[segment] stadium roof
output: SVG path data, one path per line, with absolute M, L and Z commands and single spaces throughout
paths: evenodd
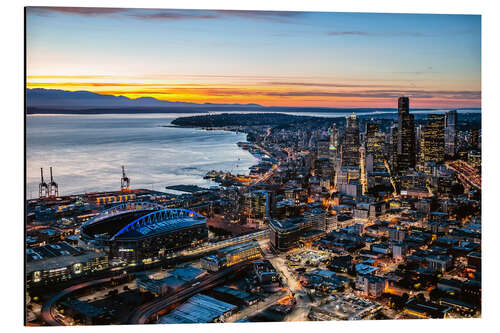
M 112 240 L 119 238 L 140 238 L 160 234 L 174 230 L 200 225 L 206 225 L 206 219 L 201 215 L 193 211 L 186 209 L 177 208 L 173 209 L 166 209 L 155 211 L 140 217 L 129 223 L 119 230 L 111 239 Z
M 132 210 L 130 207 L 115 207 L 97 216 L 92 223 L 87 223 L 82 226 L 82 233 L 91 237 L 98 235 L 106 235 L 110 240 L 121 239 L 150 237 L 154 235 L 160 234 L 179 229 L 202 225 L 206 224 L 206 219 L 201 215 L 191 210 L 179 208 L 155 210 L 147 210 L 155 208 L 149 205 L 141 204 L 143 205 L 136 204 Z
M 180 217 L 174 219 L 158 222 L 154 224 L 144 226 L 139 228 L 124 232 L 118 235 L 118 233 L 115 235 L 121 238 L 137 238 L 149 236 L 157 234 L 161 234 L 170 231 L 198 225 L 205 225 L 205 219 L 198 218 L 192 217 Z

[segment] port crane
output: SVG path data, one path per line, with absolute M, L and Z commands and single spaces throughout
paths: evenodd
M 58 189 L 58 185 L 54 180 L 53 178 L 52 167 L 50 167 L 50 175 L 49 192 L 49 196 L 52 197 L 58 197 L 59 194 Z
M 126 176 L 125 171 L 125 170 L 124 166 L 122 166 L 122 170 L 121 187 L 121 191 L 124 192 L 128 192 L 130 189 L 130 179 Z
M 43 168 L 39 168 L 41 169 L 41 181 L 39 184 L 39 198 L 44 198 L 48 196 L 50 192 L 49 190 L 49 186 L 44 180 L 43 172 Z

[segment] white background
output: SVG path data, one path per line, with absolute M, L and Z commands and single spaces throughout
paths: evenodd
M 0 305 L 0 326 L 7 332 L 24 330 L 48 332 L 52 331 L 133 332 L 146 329 L 150 332 L 193 332 L 200 330 L 207 332 L 228 332 L 283 331 L 292 332 L 317 331 L 330 332 L 336 330 L 383 332 L 391 331 L 406 332 L 440 331 L 449 332 L 477 332 L 500 331 L 499 288 L 500 281 L 499 238 L 500 210 L 499 181 L 500 113 L 498 81 L 500 76 L 499 69 L 500 18 L 498 1 L 473 0 L 414 0 L 410 1 L 368 0 L 331 1 L 265 0 L 242 1 L 218 0 L 137 1 L 117 0 L 86 1 L 78 0 L 54 1 L 40 1 L 12 0 L 3 2 L 0 10 L 1 42 L 0 105 L 1 142 L 0 151 L 0 206 L 1 282 Z M 483 124 L 482 132 L 483 180 L 483 249 L 483 308 L 482 319 L 454 320 L 422 320 L 335 322 L 226 324 L 121 326 L 113 326 L 65 328 L 23 328 L 23 192 L 24 176 L 23 172 L 24 130 L 23 96 L 24 90 L 24 6 L 83 6 L 160 8 L 228 9 L 325 11 L 348 12 L 434 13 L 461 14 L 482 14 L 482 108 Z

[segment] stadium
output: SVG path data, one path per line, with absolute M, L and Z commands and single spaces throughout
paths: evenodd
M 104 211 L 87 222 L 80 227 L 80 245 L 90 248 L 107 251 L 110 261 L 130 263 L 145 263 L 155 260 L 169 253 L 194 245 L 202 243 L 208 239 L 208 231 L 205 217 L 193 211 L 186 209 L 168 209 L 158 204 L 147 202 L 133 202 L 118 205 Z

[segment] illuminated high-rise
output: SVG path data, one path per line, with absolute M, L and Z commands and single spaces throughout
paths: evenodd
M 360 146 L 359 129 L 358 120 L 355 114 L 346 117 L 346 126 L 344 138 L 342 145 L 342 166 L 359 166 L 360 162 L 360 154 L 359 150 Z
M 390 131 L 390 166 L 392 171 L 390 172 L 395 173 L 396 173 L 398 169 L 398 136 L 399 138 L 398 132 L 398 128 L 397 123 L 395 123 L 391 126 Z
M 397 158 L 398 170 L 401 171 L 416 167 L 415 166 L 415 139 L 414 116 L 409 113 L 409 97 L 400 97 L 398 101 L 398 133 L 397 152 L 398 156 Z
M 433 114 L 428 116 L 427 120 L 427 124 L 423 127 L 422 134 L 422 145 L 421 149 L 422 159 L 423 162 L 428 162 L 441 163 L 444 161 L 445 145 L 445 140 L 444 129 L 445 119 L 444 115 Z
M 457 118 L 457 110 L 453 110 L 446 113 L 445 122 L 445 153 L 450 156 L 454 156 L 456 152 L 457 138 L 456 134 Z
M 368 172 L 377 171 L 385 171 L 384 162 L 385 134 L 378 132 L 378 124 L 374 123 L 366 123 L 366 137 L 365 141 L 366 151 L 366 157 L 371 163 L 366 162 L 366 167 Z
M 330 156 L 330 160 L 332 164 L 332 165 L 336 165 L 336 163 L 339 153 L 339 146 L 338 142 L 339 138 L 339 132 L 334 122 L 329 129 L 330 139 L 329 150 Z

